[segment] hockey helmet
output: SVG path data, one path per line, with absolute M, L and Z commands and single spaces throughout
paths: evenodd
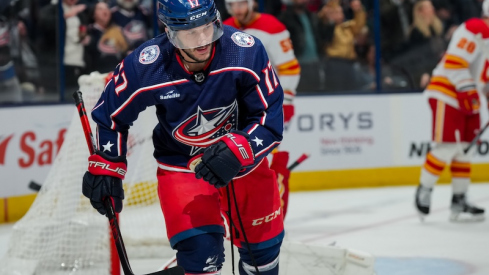
M 207 45 L 215 41 L 221 37 L 223 32 L 222 20 L 213 0 L 182 0 L 178 1 L 158 0 L 158 17 L 166 27 L 166 31 L 171 42 L 176 48 L 185 49 L 195 48 Z
M 231 7 L 231 3 L 242 2 L 247 2 L 248 6 L 248 11 L 251 13 L 250 11 L 252 11 L 254 6 L 254 0 L 225 0 L 226 8 L 228 13 L 232 15 L 233 15 L 232 12 Z

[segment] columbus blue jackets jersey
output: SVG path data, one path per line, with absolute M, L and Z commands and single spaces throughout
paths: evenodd
M 121 27 L 123 34 L 130 46 L 130 49 L 134 49 L 143 43 L 148 39 L 148 30 L 151 26 L 150 16 L 146 13 L 144 9 L 140 7 L 136 7 L 133 11 L 128 11 L 118 7 L 117 5 L 111 9 L 112 15 L 112 19 L 115 24 Z
M 262 44 L 258 39 L 225 25 L 223 35 L 214 45 L 210 62 L 203 71 L 192 73 L 186 70 L 175 48 L 164 34 L 146 42 L 129 55 L 116 67 L 113 78 L 108 82 L 102 95 L 92 112 L 92 117 L 98 125 L 97 130 L 98 147 L 108 154 L 114 156 L 126 155 L 126 143 L 130 126 L 137 118 L 139 113 L 149 106 L 156 105 L 156 113 L 159 122 L 153 130 L 154 155 L 158 162 L 160 168 L 173 171 L 190 172 L 187 165 L 189 160 L 203 153 L 203 149 L 216 142 L 224 135 L 234 129 L 246 132 L 250 135 L 251 145 L 255 155 L 256 165 L 281 142 L 283 130 L 283 115 L 282 111 L 283 91 Z M 251 170 L 250 168 L 237 176 L 242 175 Z

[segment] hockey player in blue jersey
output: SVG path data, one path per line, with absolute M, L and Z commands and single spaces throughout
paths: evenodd
M 159 122 L 153 130 L 154 156 L 158 164 L 158 192 L 171 246 L 177 251 L 177 263 L 184 268 L 187 274 L 219 274 L 224 260 L 223 238 L 225 233 L 223 216 L 231 227 L 232 239 L 240 254 L 239 274 L 277 275 L 278 271 L 279 254 L 284 232 L 279 192 L 274 172 L 270 169 L 266 156 L 281 142 L 283 129 L 283 92 L 262 43 L 252 36 L 228 26 L 223 26 L 213 0 L 193 0 L 171 1 L 159 0 L 158 15 L 166 27 L 166 33 L 144 43 L 119 64 L 92 112 L 92 117 L 97 124 L 97 153 L 89 157 L 90 165 L 83 179 L 83 193 L 101 214 L 105 213 L 102 200 L 111 196 L 117 212 L 121 212 L 124 195 L 122 184 L 125 175 L 128 131 L 140 112 L 155 104 Z M 199 163 L 192 170 L 191 163 Z

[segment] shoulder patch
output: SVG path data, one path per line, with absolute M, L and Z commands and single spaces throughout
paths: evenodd
M 239 46 L 244 47 L 252 47 L 255 43 L 254 37 L 250 35 L 242 32 L 236 32 L 231 35 L 231 39 Z
M 152 45 L 144 48 L 140 53 L 139 58 L 139 62 L 143 64 L 150 64 L 154 62 L 158 57 L 160 53 L 160 50 L 158 46 L 156 45 Z

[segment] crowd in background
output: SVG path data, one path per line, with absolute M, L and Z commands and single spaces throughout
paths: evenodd
M 480 17 L 482 0 L 380 0 L 380 45 L 375 44 L 374 0 L 264 0 L 258 9 L 277 17 L 289 31 L 296 56 L 302 68 L 298 93 L 313 92 L 374 91 L 378 89 L 376 79 L 376 47 L 380 47 L 381 57 L 381 86 L 383 91 L 402 90 L 422 90 L 428 83 L 431 71 L 442 56 L 456 27 L 471 17 Z M 140 44 L 155 34 L 164 31 L 160 23 L 154 27 L 153 0 L 62 0 L 61 9 L 58 0 L 9 0 L 0 2 L 0 102 L 60 101 L 60 89 L 64 90 L 64 99 L 68 99 L 74 90 L 78 88 L 77 77 L 90 71 L 111 72 L 119 62 Z M 224 20 L 229 17 L 223 0 L 215 0 Z

